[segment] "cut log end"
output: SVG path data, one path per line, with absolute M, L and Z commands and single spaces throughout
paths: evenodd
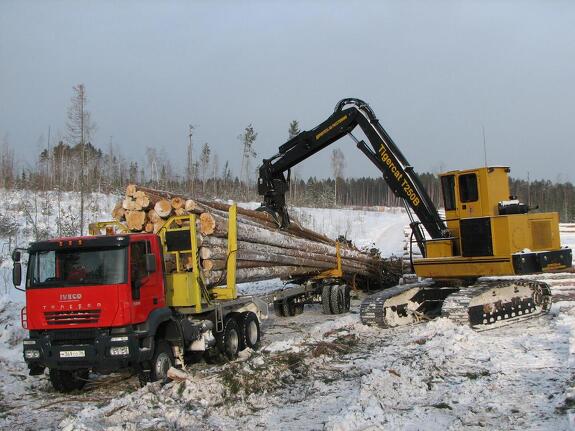
M 170 215 L 172 211 L 172 206 L 170 201 L 163 199 L 161 200 L 160 200 L 155 204 L 154 209 L 158 216 L 162 218 L 168 218 Z
M 214 233 L 215 231 L 216 225 L 216 221 L 214 217 L 209 213 L 202 213 L 200 216 L 200 233 L 203 235 L 210 235 Z
M 193 200 L 191 199 L 189 199 L 185 201 L 184 209 L 188 212 L 194 212 L 198 210 L 199 208 L 198 204 Z
M 171 204 L 173 209 L 175 210 L 183 208 L 185 204 L 185 200 L 180 197 L 173 197 L 171 200 Z
M 145 220 L 146 216 L 145 212 L 141 211 L 127 211 L 125 216 L 126 218 L 126 223 L 128 228 L 133 231 L 141 231 L 144 227 Z
M 129 184 L 126 188 L 126 193 L 125 193 L 127 197 L 135 197 L 137 190 L 137 186 L 134 184 Z

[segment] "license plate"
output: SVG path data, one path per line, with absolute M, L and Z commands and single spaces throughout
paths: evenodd
M 60 358 L 76 358 L 85 357 L 85 351 L 83 350 L 74 350 L 72 351 L 60 351 Z

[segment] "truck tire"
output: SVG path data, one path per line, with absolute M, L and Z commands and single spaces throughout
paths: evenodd
M 295 303 L 293 298 L 286 298 L 282 301 L 282 305 L 283 311 L 284 316 L 295 316 L 296 312 L 295 311 Z
M 283 308 L 282 301 L 274 301 L 273 305 L 275 314 L 278 317 L 285 317 L 285 315 L 283 313 Z
M 165 383 L 169 380 L 167 374 L 170 367 L 174 366 L 174 358 L 172 350 L 168 342 L 164 340 L 157 340 L 154 349 L 154 353 L 150 365 L 150 371 L 140 371 L 138 375 L 141 386 L 145 386 L 149 382 L 161 381 Z
M 243 312 L 239 317 L 240 341 L 240 350 L 247 348 L 256 349 L 259 345 L 260 340 L 261 336 L 260 327 L 259 321 L 255 313 L 251 312 Z
M 85 369 L 77 370 L 71 370 L 49 369 L 49 378 L 54 389 L 59 392 L 66 393 L 82 389 L 85 385 L 89 376 L 89 370 Z
M 340 286 L 336 285 L 332 286 L 330 294 L 330 303 L 331 309 L 333 314 L 339 314 L 343 313 L 345 305 L 344 290 L 345 286 Z
M 332 286 L 330 285 L 324 285 L 322 289 L 321 302 L 322 308 L 322 312 L 325 314 L 333 314 L 333 312 L 331 308 L 331 299 L 330 301 Z
M 218 349 L 228 360 L 232 360 L 236 358 L 238 354 L 240 346 L 240 333 L 236 319 L 232 316 L 227 316 L 227 317 L 224 323 L 224 327 L 222 332 L 216 335 L 216 344 Z

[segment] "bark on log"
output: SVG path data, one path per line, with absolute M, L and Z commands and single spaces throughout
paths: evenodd
M 296 268 L 289 266 L 285 267 L 275 266 L 274 267 L 258 268 L 241 268 L 236 271 L 236 282 L 239 283 L 264 280 L 274 278 L 290 278 L 295 276 L 312 275 L 319 272 L 317 268 L 309 267 Z M 210 287 L 217 285 L 224 284 L 226 280 L 226 270 L 222 271 L 212 271 L 209 275 L 205 277 L 206 284 Z
M 238 240 L 288 248 L 306 250 L 316 253 L 325 253 L 335 255 L 335 246 L 322 243 L 315 242 L 286 233 L 282 231 L 272 231 L 259 227 L 238 223 L 237 230 Z M 215 226 L 212 235 L 222 238 L 227 238 L 227 220 L 219 216 L 210 213 L 205 219 L 215 221 Z M 339 253 L 343 257 L 362 260 L 366 259 L 365 253 L 342 246 Z M 208 228 L 201 230 L 202 234 L 207 235 Z M 204 215 L 203 213 L 200 218 Z
M 287 278 L 303 275 L 312 275 L 337 266 L 335 241 L 293 223 L 286 229 L 280 229 L 269 214 L 237 207 L 237 222 L 238 248 L 236 253 L 237 283 L 278 277 Z M 134 231 L 158 232 L 170 215 L 198 214 L 197 224 L 200 265 L 209 285 L 222 284 L 220 278 L 224 278 L 228 260 L 227 241 L 230 205 L 220 202 L 197 200 L 167 192 L 132 185 L 126 191 L 125 199 L 113 211 L 113 216 L 121 219 L 123 213 L 129 228 Z M 349 274 L 359 274 L 372 278 L 379 278 L 381 271 L 380 261 L 354 248 L 341 245 L 340 250 L 343 272 Z M 182 255 L 182 267 L 189 270 L 192 266 L 191 255 Z M 166 256 L 167 268 L 172 268 L 172 256 Z M 183 220 L 175 220 L 178 225 L 188 222 Z

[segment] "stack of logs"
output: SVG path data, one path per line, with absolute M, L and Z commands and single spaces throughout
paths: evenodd
M 276 223 L 269 214 L 238 207 L 237 226 L 237 236 L 238 242 L 236 279 L 238 283 L 276 278 L 288 279 L 300 276 L 312 275 L 337 266 L 336 243 L 325 236 L 302 227 L 293 222 L 287 229 L 279 229 Z M 125 224 L 133 232 L 143 232 L 156 233 L 170 216 L 194 214 L 198 215 L 197 227 L 200 264 L 206 284 L 210 286 L 221 284 L 224 280 L 227 260 L 228 211 L 230 206 L 222 202 L 190 199 L 183 196 L 140 186 L 128 185 L 125 198 L 117 204 L 112 213 L 113 218 Z M 383 260 L 348 245 L 340 245 L 340 252 L 343 273 L 350 277 L 356 275 L 376 281 L 381 278 Z M 187 257 L 186 269 L 191 269 L 191 257 Z M 173 267 L 168 261 L 166 267 L 169 272 Z M 177 221 L 181 225 L 187 222 Z

